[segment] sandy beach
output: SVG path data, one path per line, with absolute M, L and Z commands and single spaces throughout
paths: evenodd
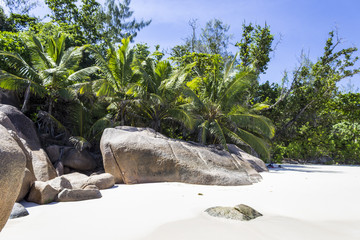
M 179 183 L 155 183 L 132 185 L 117 185 L 113 188 L 101 191 L 103 198 L 94 200 L 75 202 L 55 203 L 41 206 L 33 203 L 22 202 L 29 212 L 29 216 L 17 219 L 9 220 L 0 234 L 0 239 L 9 240 L 31 239 L 42 240 L 85 239 L 90 240 L 165 239 L 242 239 L 263 240 L 279 239 L 294 240 L 298 239 L 355 240 L 360 239 L 360 167 L 340 166 L 294 165 L 283 165 L 283 169 L 274 169 L 267 173 L 262 173 L 263 181 L 254 185 L 229 187 L 194 185 Z M 214 218 L 207 215 L 203 210 L 215 206 L 233 206 L 241 203 L 248 205 L 261 212 L 264 216 L 248 222 Z

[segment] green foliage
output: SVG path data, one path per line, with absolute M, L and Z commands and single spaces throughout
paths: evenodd
M 66 48 L 66 36 L 60 33 L 59 35 L 48 39 L 45 46 L 34 35 L 26 40 L 26 46 L 31 55 L 31 62 L 27 61 L 18 54 L 0 51 L 0 55 L 3 59 L 8 68 L 12 70 L 15 74 L 9 74 L 3 70 L 0 79 L 0 87 L 10 90 L 24 91 L 30 89 L 24 100 L 23 110 L 25 111 L 30 92 L 33 94 L 47 97 L 49 114 L 52 114 L 53 103 L 57 98 L 70 99 L 74 97 L 72 90 L 69 86 L 73 85 L 75 81 L 83 81 L 88 76 L 96 72 L 99 68 L 91 67 L 77 71 L 79 63 L 82 58 L 82 52 L 86 46 L 78 47 Z
M 81 0 L 80 6 L 77 5 L 78 0 L 47 0 L 44 2 L 48 5 L 52 12 L 50 16 L 54 21 L 60 24 L 65 24 L 76 29 L 76 33 L 82 38 L 86 39 L 87 43 L 95 44 L 114 43 L 120 42 L 122 38 L 129 37 L 134 38 L 141 29 L 149 25 L 151 21 L 141 21 L 139 22 L 131 18 L 134 12 L 130 10 L 130 0 L 125 0 L 124 2 L 120 2 L 117 0 L 107 0 L 104 6 L 94 0 Z
M 203 75 L 201 80 L 193 81 L 189 82 L 188 85 L 193 91 L 198 93 L 194 102 L 192 110 L 197 122 L 198 134 L 198 141 L 203 143 L 220 144 L 227 150 L 226 143 L 231 142 L 244 147 L 248 150 L 254 150 L 265 159 L 270 159 L 269 150 L 267 145 L 267 141 L 274 136 L 274 128 L 268 118 L 260 116 L 246 106 L 245 96 L 250 84 L 256 76 L 251 72 L 241 71 L 237 71 L 235 65 L 236 55 L 232 61 L 225 65 L 224 70 L 220 70 L 219 65 L 215 67 L 205 75 Z M 218 57 L 215 54 L 214 58 Z
M 24 40 L 23 42 L 24 36 L 24 34 L 16 32 L 11 32 L 1 31 L 0 34 L 0 50 L 3 51 L 14 53 L 18 53 L 23 56 L 29 57 L 29 55 L 26 50 L 26 46 Z
M 349 127 L 346 123 L 351 123 L 355 133 L 359 114 L 359 96 L 353 93 L 345 94 L 339 94 L 336 85 L 340 80 L 354 75 L 358 73 L 360 69 L 354 66 L 359 58 L 353 56 L 357 49 L 355 48 L 348 48 L 336 51 L 339 41 L 334 42 L 334 33 L 331 32 L 324 49 L 324 55 L 315 63 L 311 63 L 306 57 L 300 67 L 295 70 L 293 76 L 293 80 L 289 89 L 282 89 L 279 87 L 273 91 L 266 91 L 269 93 L 273 92 L 277 96 L 276 101 L 265 114 L 276 123 L 277 133 L 275 140 L 273 155 L 275 159 L 290 158 L 309 160 L 319 159 L 325 157 L 332 159 L 337 162 L 346 163 L 352 163 L 359 160 L 357 152 L 357 139 L 348 140 Z
M 253 26 L 251 23 L 247 25 L 244 22 L 243 26 L 243 30 L 242 39 L 236 45 L 240 50 L 239 54 L 241 62 L 241 67 L 245 68 L 250 66 L 257 74 L 264 73 L 267 69 L 267 65 L 270 60 L 270 54 L 273 50 L 272 45 L 274 38 L 270 31 L 270 28 L 266 23 L 264 27 L 258 25 Z
M 116 125 L 127 125 L 151 127 L 167 136 L 209 144 L 220 144 L 226 149 L 228 143 L 234 143 L 251 153 L 257 153 L 264 159 L 270 159 L 270 146 L 272 141 L 271 153 L 274 160 L 280 161 L 284 158 L 311 160 L 326 158 L 338 163 L 359 163 L 360 113 L 360 93 L 340 93 L 336 86 L 339 81 L 357 74 L 360 70 L 356 65 L 358 58 L 354 56 L 356 48 L 337 49 L 339 42 L 332 31 L 325 45 L 323 54 L 315 63 L 303 56 L 301 64 L 292 74 L 286 72 L 283 85 L 258 82 L 259 76 L 267 71 L 274 38 L 268 25 L 243 24 L 242 37 L 236 45 L 240 51 L 233 58 L 228 49 L 230 42 L 229 26 L 217 19 L 210 20 L 198 35 L 196 20 L 189 21 L 193 34 L 181 45 L 175 46 L 170 53 L 171 58 L 162 61 L 164 54 L 158 44 L 151 53 L 147 44 L 137 44 L 131 49 L 130 43 L 141 29 L 148 25 L 150 21 L 136 21 L 130 8 L 130 1 L 108 0 L 102 5 L 95 0 L 45 0 L 51 11 L 51 22 L 40 22 L 35 18 L 29 17 L 30 1 L 16 10 L 15 5 L 26 2 L 19 0 L 7 0 L 11 12 L 8 18 L 0 7 L 0 88 L 17 91 L 24 101 L 22 110 L 36 120 L 43 133 L 52 136 L 53 140 L 71 144 L 80 149 L 97 146 L 103 130 Z M 290 78 L 289 87 L 284 87 Z
M 169 121 L 181 123 L 188 129 L 192 129 L 193 120 L 189 113 L 184 106 L 189 101 L 184 98 L 184 92 L 188 91 L 184 81 L 189 73 L 186 68 L 173 71 L 169 62 L 165 61 L 159 62 L 155 65 L 156 60 L 147 58 L 142 64 L 136 66 L 137 71 L 139 72 L 141 77 L 138 83 L 137 91 L 139 94 L 140 100 L 136 102 L 135 114 L 144 125 L 150 126 L 157 131 L 162 132 L 163 121 Z
M 130 37 L 131 39 L 136 37 L 138 31 L 147 26 L 151 23 L 151 20 L 147 21 L 143 21 L 138 22 L 134 19 L 127 21 L 133 16 L 133 11 L 131 11 L 129 7 L 131 0 L 124 0 L 122 3 L 116 0 L 107 0 L 106 3 L 106 16 L 105 14 L 106 23 L 104 26 L 107 30 L 104 35 L 113 42 L 120 42 L 121 39 Z
M 230 55 L 227 50 L 230 40 L 232 36 L 228 34 L 230 27 L 229 25 L 225 24 L 219 19 L 215 19 L 208 21 L 200 36 L 199 52 L 211 54 L 217 54 L 223 56 L 223 59 Z

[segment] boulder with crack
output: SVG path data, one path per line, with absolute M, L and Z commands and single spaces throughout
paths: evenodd
M 115 178 L 116 183 L 124 183 L 128 184 L 154 182 L 180 182 L 196 184 L 219 185 L 246 185 L 255 183 L 261 180 L 261 176 L 250 164 L 246 163 L 233 154 L 216 148 L 210 148 L 200 144 L 168 138 L 148 128 L 124 127 L 109 128 L 104 130 L 100 144 L 104 165 L 105 171 L 113 175 Z

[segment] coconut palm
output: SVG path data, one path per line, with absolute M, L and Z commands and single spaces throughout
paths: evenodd
M 94 66 L 78 70 L 79 64 L 82 58 L 82 53 L 87 46 L 66 48 L 67 35 L 59 34 L 55 37 L 50 37 L 44 46 L 34 35 L 30 37 L 26 41 L 27 47 L 31 54 L 31 62 L 26 62 L 19 54 L 0 51 L 0 55 L 12 73 L 2 70 L 0 76 L 0 87 L 9 90 L 15 90 L 19 92 L 25 92 L 24 97 L 24 101 L 22 111 L 25 111 L 31 94 L 38 95 L 47 99 L 48 112 L 51 116 L 55 99 L 61 98 L 66 100 L 73 99 L 75 96 L 71 87 L 74 83 L 84 81 L 87 77 L 96 72 L 98 68 Z
M 207 77 L 193 79 L 188 85 L 193 89 L 199 92 L 198 97 L 194 100 L 191 108 L 197 120 L 198 134 L 198 141 L 204 144 L 209 144 L 220 143 L 226 150 L 228 141 L 240 145 L 250 147 L 263 157 L 268 159 L 270 156 L 266 140 L 274 137 L 274 128 L 270 121 L 266 118 L 256 114 L 256 111 L 266 106 L 263 105 L 257 105 L 250 109 L 243 104 L 244 98 L 247 89 L 256 76 L 251 71 L 237 71 L 234 67 L 236 55 L 233 60 L 225 65 L 223 72 L 216 69 Z
M 133 99 L 133 95 L 127 92 L 131 83 L 136 82 L 137 75 L 133 72 L 132 66 L 134 57 L 134 50 L 129 48 L 130 38 L 122 39 L 121 44 L 117 49 L 111 46 L 106 57 L 105 58 L 98 49 L 94 47 L 89 47 L 91 54 L 94 59 L 97 66 L 100 70 L 100 78 L 92 82 L 91 89 L 96 92 L 97 97 L 105 97 L 109 100 L 110 104 L 107 108 L 115 111 L 114 121 L 120 120 L 120 124 L 124 125 L 127 118 L 127 111 Z
M 158 62 L 150 57 L 141 62 L 137 62 L 134 68 L 135 71 L 140 77 L 136 83 L 132 85 L 131 91 L 136 93 L 140 98 L 136 103 L 136 112 L 134 115 L 138 117 L 143 122 L 155 130 L 161 132 L 162 128 L 162 122 L 165 120 L 169 120 L 175 122 L 180 123 L 190 130 L 193 123 L 192 118 L 184 106 L 186 101 L 181 101 L 179 98 L 183 97 L 187 90 L 184 80 L 186 79 L 189 73 L 188 68 L 190 67 L 175 71 L 173 71 L 169 61 L 162 61 Z

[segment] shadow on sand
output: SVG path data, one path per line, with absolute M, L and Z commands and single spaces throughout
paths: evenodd
M 279 172 L 289 171 L 307 173 L 336 173 L 338 174 L 343 173 L 342 171 L 338 170 L 335 171 L 327 170 L 322 169 L 320 166 L 314 165 L 297 165 L 283 164 L 281 165 L 275 165 L 275 167 L 273 168 L 269 168 L 269 171 L 274 173 Z

